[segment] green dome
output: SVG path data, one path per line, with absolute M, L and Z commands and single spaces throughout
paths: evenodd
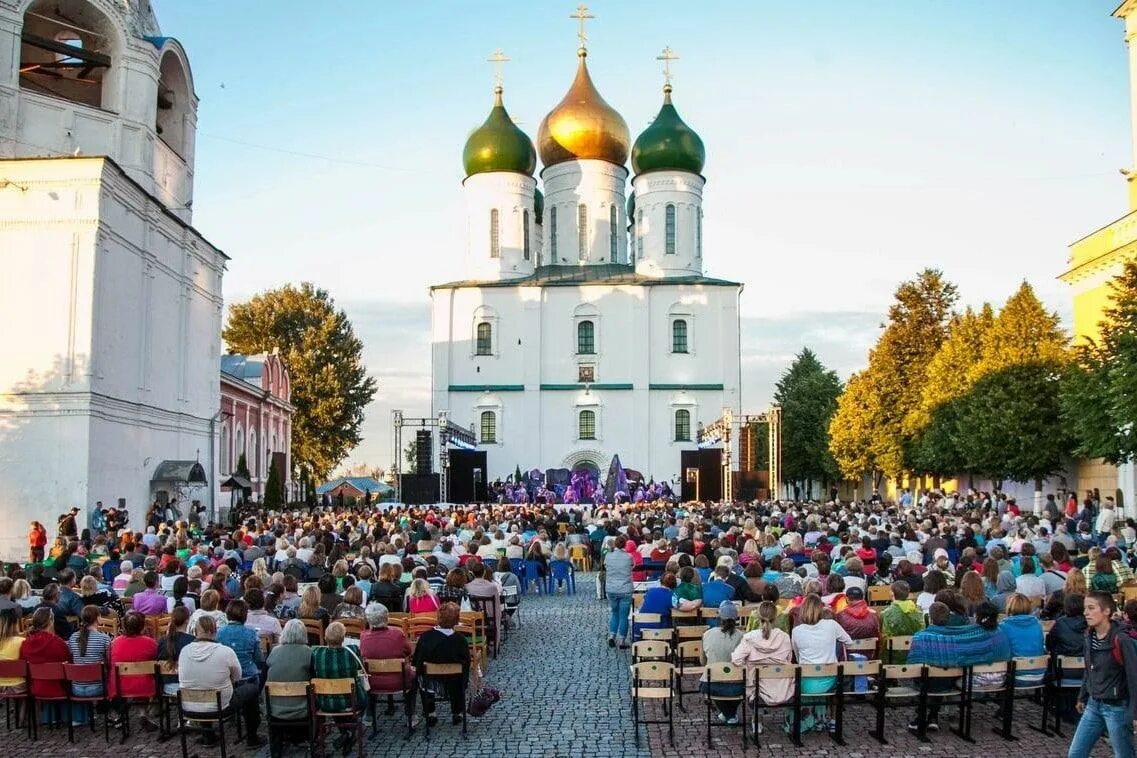
M 635 141 L 631 154 L 631 162 L 636 175 L 656 170 L 675 170 L 701 174 L 705 161 L 705 149 L 701 139 L 680 117 L 671 102 L 669 85 L 664 91 L 664 102 L 656 118 Z
M 543 225 L 543 218 L 544 200 L 542 192 L 538 189 L 535 189 L 534 200 L 534 212 L 536 224 Z
M 515 125 L 504 108 L 502 100 L 502 91 L 499 86 L 495 91 L 494 105 L 486 121 L 469 135 L 463 151 L 463 163 L 467 176 L 481 173 L 505 171 L 532 175 L 536 166 L 536 154 L 533 144 L 526 134 Z
M 628 223 L 630 224 L 634 223 L 635 211 L 635 193 L 633 189 L 629 194 L 627 201 L 626 208 Z

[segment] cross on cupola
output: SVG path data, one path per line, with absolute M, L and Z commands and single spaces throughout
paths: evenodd
M 672 75 L 671 66 L 671 62 L 680 59 L 668 45 L 662 51 L 660 55 L 656 56 L 656 60 L 663 61 L 663 73 L 665 81 L 664 89 L 666 93 L 671 91 L 671 79 Z
M 494 71 L 494 79 L 495 89 L 503 89 L 503 68 L 505 63 L 512 59 L 505 55 L 502 49 L 498 48 L 491 55 L 487 60 L 493 65 Z
M 588 7 L 583 3 L 579 4 L 575 13 L 569 16 L 578 20 L 578 38 L 580 50 L 586 50 L 587 37 L 585 27 L 586 20 L 590 20 L 596 17 L 589 13 Z

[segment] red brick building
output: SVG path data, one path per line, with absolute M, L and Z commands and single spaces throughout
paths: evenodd
M 252 500 L 262 499 L 271 461 L 275 459 L 285 483 L 286 493 L 290 500 L 295 496 L 290 454 L 292 406 L 290 402 L 290 377 L 277 354 L 222 355 L 220 361 L 221 416 L 219 422 L 219 450 L 215 482 L 222 483 L 235 473 L 242 452 L 246 455 Z M 229 502 L 227 494 L 218 496 L 218 502 Z

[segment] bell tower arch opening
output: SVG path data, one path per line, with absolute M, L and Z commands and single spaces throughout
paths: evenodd
M 121 34 L 109 18 L 90 0 L 34 0 L 24 13 L 20 47 L 19 84 L 22 89 L 105 110 L 117 110 L 114 85 L 121 56 Z

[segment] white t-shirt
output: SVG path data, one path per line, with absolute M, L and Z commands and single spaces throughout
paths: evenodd
M 821 619 L 817 624 L 811 625 L 800 624 L 792 630 L 791 638 L 799 663 L 813 663 L 820 664 L 837 662 L 836 645 L 838 641 L 848 644 L 852 642 L 850 635 L 833 619 Z

